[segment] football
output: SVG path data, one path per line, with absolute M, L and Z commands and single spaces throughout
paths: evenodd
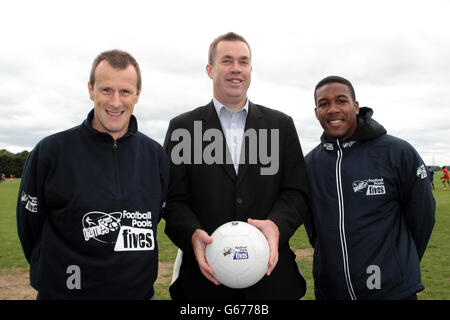
M 233 221 L 224 224 L 217 228 L 212 234 L 213 241 L 206 246 L 206 259 L 208 263 L 214 270 L 214 277 L 227 287 L 238 289 L 241 288 L 246 288 L 255 284 L 262 278 L 267 271 L 269 258 L 269 246 L 267 240 L 261 231 L 257 228 L 245 222 L 239 221 Z

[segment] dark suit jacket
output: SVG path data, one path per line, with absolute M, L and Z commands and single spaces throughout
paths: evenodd
M 194 255 L 191 243 L 191 236 L 198 227 L 210 234 L 222 224 L 234 220 L 247 221 L 247 218 L 260 219 L 271 219 L 278 227 L 280 232 L 279 253 L 279 261 L 271 275 L 265 276 L 256 284 L 239 292 L 248 299 L 299 299 L 305 294 L 306 284 L 296 264 L 295 255 L 289 247 L 289 239 L 302 223 L 302 215 L 309 211 L 309 195 L 306 172 L 302 151 L 292 118 L 278 111 L 254 104 L 250 102 L 245 129 L 275 129 L 279 129 L 279 169 L 275 175 L 261 175 L 262 163 L 249 164 L 250 160 L 246 156 L 246 164 L 240 164 L 237 177 L 231 161 L 223 164 L 194 164 L 194 140 L 200 136 L 194 137 L 194 121 L 201 121 L 202 133 L 211 128 L 219 129 L 223 135 L 219 118 L 212 102 L 209 104 L 178 116 L 170 121 L 164 145 L 171 159 L 169 190 L 163 216 L 166 221 L 166 234 L 184 253 L 178 279 L 170 287 L 171 299 L 232 299 L 236 297 L 236 290 L 230 289 L 222 285 L 216 286 L 204 277 L 201 273 Z M 172 133 L 175 129 L 186 129 L 191 135 L 191 164 L 174 164 L 171 155 L 173 149 L 180 141 L 171 141 Z M 225 137 L 223 136 L 224 155 L 228 153 Z M 202 150 L 212 142 L 207 141 L 202 143 Z M 241 152 L 248 156 L 249 148 L 245 147 Z M 270 147 L 270 130 L 268 142 Z

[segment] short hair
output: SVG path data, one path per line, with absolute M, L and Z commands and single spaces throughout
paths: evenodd
M 316 104 L 316 93 L 319 88 L 327 84 L 334 83 L 340 83 L 345 85 L 349 88 L 353 101 L 356 101 L 356 97 L 354 89 L 351 83 L 346 79 L 342 77 L 338 76 L 328 76 L 318 82 L 315 88 L 314 93 L 314 100 Z
M 249 45 L 245 38 L 240 35 L 233 32 L 229 32 L 227 33 L 222 35 L 214 39 L 214 40 L 210 45 L 208 55 L 208 64 L 212 65 L 214 63 L 215 55 L 216 48 L 219 42 L 224 41 L 240 41 L 244 42 L 247 46 L 249 50 L 250 54 L 250 59 L 251 57 L 251 50 Z
M 141 74 L 139 66 L 137 62 L 133 56 L 127 52 L 115 49 L 116 50 L 112 50 L 103 52 L 97 56 L 92 65 L 89 82 L 92 87 L 94 87 L 95 79 L 95 71 L 97 67 L 101 61 L 106 60 L 112 67 L 117 69 L 122 70 L 126 69 L 130 64 L 135 68 L 137 75 L 137 91 L 140 91 L 142 84 Z

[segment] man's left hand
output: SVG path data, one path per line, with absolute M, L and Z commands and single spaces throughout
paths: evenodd
M 248 219 L 247 222 L 252 225 L 258 228 L 264 235 L 268 241 L 270 253 L 269 258 L 268 269 L 265 275 L 269 276 L 275 267 L 278 261 L 279 254 L 278 250 L 279 242 L 279 234 L 280 236 L 279 230 L 277 226 L 273 221 L 269 220 L 264 220 Z

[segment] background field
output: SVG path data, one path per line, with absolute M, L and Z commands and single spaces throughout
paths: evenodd
M 16 179 L 12 184 L 8 180 L 0 185 L 0 288 L 1 294 L 0 299 L 34 299 L 34 291 L 28 286 L 28 264 L 23 255 L 17 233 L 15 210 L 20 179 Z M 450 189 L 443 189 L 439 179 L 442 174 L 438 171 L 435 175 L 435 182 L 436 188 L 433 192 L 437 203 L 435 227 L 426 252 L 421 264 L 422 274 L 422 281 L 426 289 L 417 295 L 419 299 L 430 300 L 450 299 L 450 270 L 449 266 L 450 258 L 449 234 L 450 228 Z M 177 249 L 164 234 L 164 220 L 159 225 L 158 239 L 160 248 L 160 272 L 155 286 L 157 299 L 170 299 L 168 289 L 172 274 L 172 266 L 176 256 Z M 307 293 L 303 299 L 309 300 L 314 299 L 314 291 L 312 273 L 312 260 L 313 250 L 310 246 L 306 236 L 306 232 L 302 226 L 291 239 L 290 244 L 297 256 L 297 261 L 307 282 Z M 17 292 L 22 290 L 30 293 L 26 295 Z

